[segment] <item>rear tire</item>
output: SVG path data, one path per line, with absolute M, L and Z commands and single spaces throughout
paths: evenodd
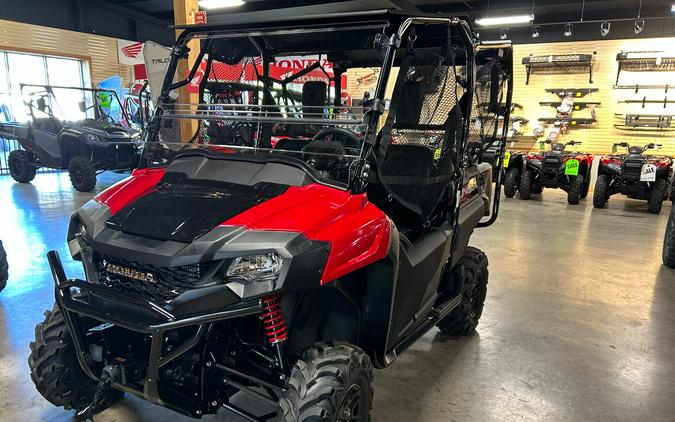
M 603 174 L 602 175 L 598 175 L 595 186 L 594 190 L 593 199 L 593 206 L 596 208 L 604 208 L 608 200 L 609 177 Z
M 657 179 L 654 183 L 650 196 L 648 200 L 648 212 L 655 214 L 659 214 L 661 211 L 662 205 L 665 195 L 666 188 L 667 182 L 663 179 Z
M 0 241 L 0 292 L 6 287 L 6 285 L 8 278 L 8 261 L 6 253 L 3 246 L 2 241 Z
M 31 373 L 31 379 L 42 396 L 55 406 L 61 406 L 68 410 L 81 411 L 90 404 L 97 389 L 97 383 L 89 378 L 81 368 L 77 359 L 73 342 L 60 309 L 55 305 L 52 311 L 45 311 L 45 320 L 35 327 L 35 341 L 30 343 L 30 353 L 28 360 Z M 113 389 L 108 389 L 103 395 L 100 404 L 93 412 L 100 412 L 121 398 L 124 393 Z
M 583 199 L 587 198 L 589 192 L 591 175 L 590 176 L 590 171 L 586 173 L 588 173 L 585 177 L 581 193 L 580 198 Z
M 373 395 L 373 368 L 367 353 L 355 346 L 344 344 L 330 346 L 320 343 L 306 350 L 292 369 L 287 391 L 283 393 L 279 401 L 279 419 L 284 422 L 327 421 L 353 420 L 364 422 L 369 422 Z
M 577 175 L 571 179 L 570 184 L 568 190 L 568 196 L 567 200 L 569 205 L 575 205 L 579 204 L 580 199 L 583 188 L 584 182 L 584 177 L 581 175 Z
M 75 156 L 70 160 L 69 167 L 69 174 L 72 185 L 77 190 L 81 192 L 90 192 L 95 188 L 96 182 L 96 171 L 90 160 L 83 156 Z
M 664 235 L 664 239 L 662 253 L 662 260 L 664 265 L 671 268 L 675 268 L 675 207 L 671 210 Z
M 532 170 L 526 170 L 522 175 L 520 182 L 519 193 L 520 191 L 520 198 L 523 200 L 530 200 L 532 193 L 532 188 L 533 180 L 534 176 Z
M 16 181 L 20 183 L 28 183 L 35 179 L 37 167 L 29 163 L 28 158 L 28 153 L 23 150 L 15 150 L 10 152 L 8 159 L 8 166 L 11 177 Z
M 506 175 L 504 186 L 504 193 L 507 198 L 513 198 L 516 194 L 518 189 L 518 185 L 520 182 L 520 173 L 519 169 L 514 167 L 514 168 L 509 169 Z
M 452 286 L 462 286 L 462 303 L 436 324 L 444 335 L 455 337 L 470 335 L 475 331 L 482 313 L 487 292 L 488 274 L 488 259 L 484 252 L 474 247 L 467 247 L 462 257 L 450 274 L 450 281 Z

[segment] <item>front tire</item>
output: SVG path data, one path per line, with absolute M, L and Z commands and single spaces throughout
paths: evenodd
M 667 182 L 663 179 L 657 179 L 654 183 L 650 196 L 648 200 L 648 212 L 655 214 L 659 214 L 661 211 L 662 205 L 666 192 L 666 188 Z
M 534 175 L 532 170 L 526 170 L 522 175 L 520 182 L 519 193 L 520 191 L 520 198 L 523 200 L 530 200 L 532 193 L 532 187 Z
M 77 359 L 74 345 L 62 314 L 57 305 L 52 311 L 46 311 L 44 321 L 35 327 L 35 341 L 30 343 L 30 354 L 28 360 L 31 373 L 31 379 L 42 396 L 55 406 L 61 406 L 68 410 L 81 411 L 90 404 L 97 389 L 97 383 L 89 378 L 81 368 Z M 99 406 L 95 407 L 94 412 L 100 412 L 111 405 L 122 397 L 123 393 L 113 389 L 108 389 L 103 395 Z
M 37 167 L 29 163 L 27 151 L 21 150 L 15 150 L 10 152 L 7 160 L 9 169 L 10 175 L 14 180 L 20 183 L 28 183 L 35 179 L 37 171 Z
M 575 205 L 579 204 L 583 188 L 584 182 L 584 177 L 581 175 L 577 175 L 571 179 L 568 190 L 568 196 L 567 200 L 569 205 Z
M 8 261 L 6 253 L 3 246 L 2 241 L 0 241 L 0 292 L 6 287 L 6 285 L 8 278 Z
M 320 343 L 305 351 L 292 369 L 288 388 L 279 401 L 279 419 L 285 422 L 334 421 L 351 420 L 365 422 L 369 421 L 373 395 L 373 369 L 370 359 L 364 351 L 355 346 L 344 344 L 330 346 Z
M 506 175 L 504 186 L 504 191 L 506 198 L 513 198 L 516 194 L 518 189 L 518 185 L 520 182 L 520 170 L 516 167 L 509 169 Z
M 452 286 L 462 286 L 462 302 L 444 318 L 436 325 L 444 335 L 455 337 L 470 335 L 475 331 L 482 313 L 487 292 L 488 274 L 488 259 L 484 252 L 474 247 L 467 247 L 462 257 L 450 274 L 450 281 Z
M 593 199 L 593 206 L 596 208 L 604 208 L 608 200 L 609 179 L 608 175 L 600 174 L 597 178 L 594 190 Z
M 83 156 L 75 156 L 70 160 L 69 167 L 69 174 L 72 185 L 77 190 L 81 192 L 90 192 L 95 188 L 96 182 L 96 171 L 90 160 Z
M 675 268 L 675 207 L 671 210 L 664 235 L 663 247 L 662 252 L 662 260 L 664 265 L 671 268 Z

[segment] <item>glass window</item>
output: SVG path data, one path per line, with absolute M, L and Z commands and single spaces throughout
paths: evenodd
M 49 84 L 53 86 L 78 87 L 82 87 L 82 78 L 80 60 L 50 57 L 46 57 L 46 61 Z M 55 101 L 52 101 L 55 114 L 71 121 L 81 120 L 85 118 L 85 114 L 80 109 L 80 102 L 85 100 L 83 91 L 68 89 L 54 89 L 54 93 Z
M 7 56 L 9 70 L 10 92 L 11 98 L 10 102 L 13 115 L 17 121 L 28 121 L 27 109 L 25 106 L 20 86 L 21 83 L 30 84 L 47 84 L 45 68 L 44 57 L 35 55 L 12 53 L 8 53 Z M 36 89 L 34 88 L 25 88 L 24 93 Z
M 9 90 L 9 82 L 7 73 L 6 60 L 6 54 L 0 51 L 0 122 L 13 121 L 13 116 L 11 111 Z

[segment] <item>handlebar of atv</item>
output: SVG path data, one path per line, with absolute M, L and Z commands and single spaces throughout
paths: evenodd
M 583 142 L 579 141 L 572 140 L 565 143 L 567 144 L 564 145 L 581 145 L 582 143 Z
M 643 151 L 645 151 L 649 149 L 661 148 L 664 145 L 660 144 L 650 143 L 643 147 Z
M 626 147 L 626 148 L 630 146 L 627 142 L 622 142 L 618 143 L 614 143 L 613 146 L 614 147 L 620 146 L 621 147 Z

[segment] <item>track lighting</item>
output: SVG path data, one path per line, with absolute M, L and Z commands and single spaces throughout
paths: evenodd
M 480 18 L 475 21 L 477 25 L 485 27 L 493 26 L 506 25 L 529 24 L 534 20 L 534 15 L 530 14 L 531 15 L 523 15 L 509 16 L 486 18 Z
M 508 38 L 508 28 L 501 28 L 499 32 L 499 35 L 500 39 L 504 40 Z
M 602 22 L 600 26 L 600 30 L 601 36 L 605 37 L 606 36 L 609 34 L 611 27 L 611 22 L 607 21 L 603 22 Z
M 539 30 L 540 29 L 539 26 L 533 26 L 530 34 L 533 39 L 539 38 L 540 35 Z
M 643 19 L 639 19 L 634 22 L 634 30 L 635 34 L 639 34 L 643 31 L 645 24 L 645 20 Z
M 571 37 L 572 35 L 572 25 L 573 24 L 569 23 L 565 25 L 563 35 L 566 37 Z

